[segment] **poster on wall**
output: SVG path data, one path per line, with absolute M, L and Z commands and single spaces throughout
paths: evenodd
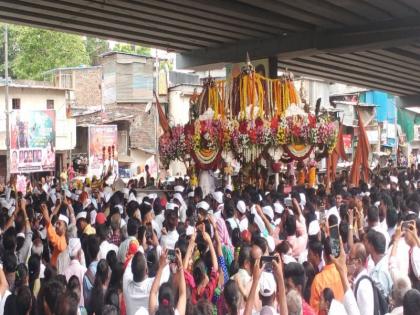
M 88 172 L 90 176 L 94 176 L 101 177 L 111 172 L 114 179 L 118 174 L 118 159 L 117 140 L 118 138 L 117 125 L 94 125 L 89 127 L 89 167 Z
M 28 111 L 14 110 L 10 116 L 10 169 L 11 173 L 25 173 L 55 171 L 55 133 L 56 115 L 54 110 L 44 110 Z

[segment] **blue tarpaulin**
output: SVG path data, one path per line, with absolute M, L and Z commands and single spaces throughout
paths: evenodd
M 395 122 L 396 116 L 395 118 L 396 110 L 395 97 L 392 95 L 384 92 L 378 91 L 369 91 L 361 93 L 360 97 L 360 101 L 367 104 L 372 104 L 376 105 L 376 118 L 378 122 L 382 122 L 387 121 L 393 123 Z

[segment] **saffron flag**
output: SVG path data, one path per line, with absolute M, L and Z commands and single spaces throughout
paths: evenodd
M 164 132 L 170 132 L 169 122 L 168 121 L 160 103 L 156 93 L 154 91 L 154 95 L 156 100 L 157 110 L 158 108 L 159 120 L 160 124 Z
M 363 181 L 368 182 L 369 174 L 369 164 L 368 160 L 370 148 L 369 142 L 363 122 L 361 118 L 359 110 L 357 109 L 359 134 L 358 135 L 358 143 L 356 151 L 354 158 L 349 180 L 351 185 L 354 187 L 358 187 L 360 179 L 365 180 Z
M 326 183 L 326 187 L 329 188 L 330 184 L 330 183 L 334 181 L 336 176 L 336 170 L 339 158 L 343 160 L 347 160 L 346 154 L 345 153 L 343 137 L 343 127 L 340 123 L 337 141 L 337 143 L 331 154 L 328 156 L 327 161 Z

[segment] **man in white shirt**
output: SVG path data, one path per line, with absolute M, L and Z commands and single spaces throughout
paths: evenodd
M 374 300 L 374 294 L 372 285 L 366 268 L 365 268 L 367 260 L 367 253 L 365 248 L 362 243 L 356 243 L 352 248 L 349 254 L 349 260 L 348 265 L 349 273 L 352 273 L 354 279 L 353 284 L 353 288 L 354 294 L 356 298 L 357 304 L 361 315 L 374 315 L 374 303 L 371 302 Z
M 127 315 L 135 315 L 137 310 L 141 308 L 148 309 L 148 304 L 150 292 L 154 279 L 148 277 L 148 272 L 146 259 L 143 253 L 137 252 L 128 264 L 123 276 L 123 293 L 125 301 Z M 161 280 L 161 284 L 168 281 L 170 273 L 169 268 L 165 266 Z
M 99 259 L 106 259 L 108 252 L 113 251 L 117 254 L 119 249 L 115 244 L 110 243 L 107 239 L 109 233 L 109 229 L 108 228 L 105 224 L 101 224 L 96 226 L 96 232 L 99 237 L 101 242 L 100 247 L 99 255 Z
M 386 243 L 385 238 L 382 233 L 376 231 L 371 229 L 367 234 L 366 248 L 372 259 L 375 265 L 372 271 L 370 271 L 370 275 L 371 279 L 375 282 L 377 286 L 382 292 L 386 296 L 390 295 L 393 283 L 389 270 L 389 257 L 385 253 L 385 245 Z
M 162 248 L 171 249 L 175 249 L 175 245 L 178 240 L 179 235 L 176 229 L 178 224 L 178 209 L 179 209 L 177 205 L 173 203 L 168 203 L 166 208 L 165 215 L 165 225 L 162 231 L 162 235 L 160 241 Z
M 81 242 L 79 238 L 70 238 L 68 247 L 68 252 L 70 259 L 70 264 L 66 268 L 63 273 L 67 281 L 74 275 L 79 279 L 79 283 L 83 283 L 83 278 L 87 270 L 85 266 L 81 264 L 82 252 Z M 79 306 L 84 306 L 83 286 L 81 286 L 81 293 L 79 302 Z
M 369 227 L 376 231 L 380 233 L 384 236 L 386 242 L 385 247 L 385 252 L 387 252 L 390 242 L 390 237 L 388 233 L 387 228 L 385 228 L 380 224 L 379 219 L 379 210 L 376 206 L 372 206 L 368 209 L 367 214 L 367 219 Z

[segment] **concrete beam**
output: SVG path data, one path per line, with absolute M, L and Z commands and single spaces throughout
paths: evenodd
M 177 55 L 177 67 L 181 69 L 188 69 L 219 62 L 240 62 L 245 60 L 247 51 L 252 59 L 264 58 L 268 56 L 277 56 L 282 59 L 288 59 L 312 55 L 326 52 L 333 53 L 347 53 L 371 49 L 378 49 L 391 47 L 395 45 L 402 45 L 420 37 L 420 20 L 419 16 L 403 19 L 396 19 L 354 27 L 347 27 L 334 30 L 297 33 L 293 34 L 281 34 L 272 38 L 242 41 L 229 45 L 195 50 L 188 52 L 183 52 Z

